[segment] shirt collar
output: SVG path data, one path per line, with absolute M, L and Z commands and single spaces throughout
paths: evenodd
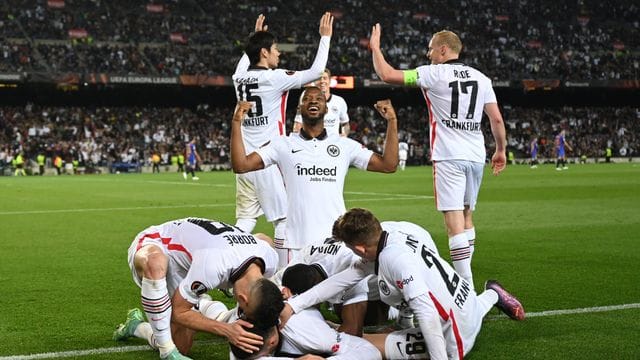
M 387 243 L 388 236 L 389 236 L 388 232 L 384 231 L 382 231 L 382 232 L 379 239 L 378 246 L 376 252 L 375 273 L 377 275 L 378 275 L 379 265 L 379 256 L 382 250 L 383 250 Z
M 443 64 L 451 64 L 466 65 L 463 62 L 458 59 L 451 59 L 449 60 L 444 62 Z
M 302 128 L 301 128 L 299 133 L 301 137 L 305 140 L 311 140 L 315 138 L 311 136 Z M 323 131 L 314 139 L 321 140 L 325 140 L 327 137 L 327 133 L 325 128 L 323 128 Z

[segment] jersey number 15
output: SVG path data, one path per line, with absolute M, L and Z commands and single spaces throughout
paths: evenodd
M 250 117 L 255 117 L 262 116 L 263 112 L 262 102 L 260 97 L 251 93 L 254 90 L 258 89 L 258 83 L 251 83 L 249 84 L 239 84 L 237 87 L 238 94 L 238 98 L 242 101 L 255 102 L 255 113 L 252 108 L 248 111 L 247 115 Z

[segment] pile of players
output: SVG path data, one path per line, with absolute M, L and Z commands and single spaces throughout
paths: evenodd
M 119 341 L 133 336 L 145 339 L 160 353 L 160 359 L 186 359 L 197 331 L 220 335 L 229 341 L 232 358 L 326 358 L 337 359 L 462 358 L 471 350 L 485 314 L 495 305 L 514 320 L 524 320 L 524 307 L 496 281 L 488 280 L 480 294 L 475 289 L 470 266 L 476 238 L 472 218 L 485 162 L 484 141 L 479 125 L 484 111 L 488 115 L 496 145 L 491 164 L 495 176 L 505 168 L 505 128 L 489 78 L 457 60 L 462 46 L 456 34 L 444 30 L 432 36 L 427 54 L 432 64 L 401 72 L 385 62 L 380 46 L 381 26 L 373 26 L 370 40 L 374 69 L 383 81 L 393 84 L 421 87 L 430 110 L 430 133 L 437 209 L 443 212 L 448 233 L 451 264 L 441 257 L 428 231 L 410 222 L 380 221 L 367 209 L 345 209 L 343 194 L 344 181 L 350 165 L 363 170 L 393 174 L 399 162 L 398 119 L 390 100 L 378 100 L 374 106 L 388 124 L 383 154 L 374 153 L 343 134 L 349 121 L 341 115 L 344 101 L 330 93 L 326 68 L 334 18 L 326 12 L 319 22 L 320 41 L 315 60 L 309 69 L 295 72 L 277 69 L 280 54 L 275 37 L 269 32 L 261 14 L 233 77 L 238 99 L 232 121 L 231 162 L 237 177 L 236 225 L 200 218 L 184 218 L 149 227 L 138 234 L 129 248 L 128 258 L 134 281 L 141 289 L 142 311 L 134 308 L 113 335 Z M 299 112 L 301 123 L 286 137 L 284 116 L 288 91 L 315 81 L 320 85 L 307 86 L 300 97 Z M 214 289 L 231 290 L 238 306 L 230 310 L 207 294 Z M 252 233 L 257 218 L 263 214 L 274 226 L 274 238 Z M 315 306 L 328 300 L 341 322 L 329 325 Z M 384 325 L 379 334 L 362 333 L 365 325 Z M 388 328 L 389 319 L 397 320 Z

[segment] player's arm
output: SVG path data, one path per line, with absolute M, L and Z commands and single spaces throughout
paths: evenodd
M 497 103 L 487 103 L 484 107 L 484 111 L 489 118 L 492 133 L 495 141 L 496 147 L 494 154 L 491 161 L 494 175 L 497 175 L 506 168 L 506 132 L 503 119 Z
M 349 135 L 350 131 L 350 126 L 349 122 L 345 122 L 347 123 L 342 124 L 341 128 L 341 132 L 340 135 L 346 137 Z
M 352 287 L 368 275 L 367 270 L 358 266 L 354 266 L 347 269 L 324 280 L 305 292 L 295 297 L 289 299 L 281 313 L 280 319 L 281 321 L 281 327 L 284 326 L 293 313 L 299 312 L 316 304 L 326 301 L 339 293 Z
M 254 326 L 242 319 L 230 324 L 206 318 L 199 312 L 192 310 L 193 304 L 186 300 L 181 294 L 182 288 L 180 291 L 176 291 L 172 299 L 172 319 L 175 323 L 194 330 L 207 332 L 222 336 L 227 338 L 229 342 L 244 350 L 249 352 L 258 351 L 263 342 L 261 336 L 245 331 L 243 327 L 249 328 Z
M 230 148 L 231 161 L 232 167 L 235 173 L 244 173 L 265 168 L 264 167 L 264 163 L 260 155 L 254 152 L 246 156 L 244 144 L 242 136 L 241 124 L 247 113 L 252 106 L 252 102 L 239 101 L 237 105 L 232 119 Z
M 443 332 L 438 313 L 433 304 L 426 294 L 424 294 L 410 300 L 409 304 L 415 316 L 419 323 L 419 326 L 425 340 L 429 354 L 429 358 L 433 360 L 442 359 L 447 360 L 446 343 L 444 337 Z
M 372 54 L 374 70 L 380 79 L 387 83 L 399 85 L 410 85 L 405 82 L 405 75 L 403 71 L 393 68 L 385 59 L 380 47 L 381 27 L 378 22 L 372 29 L 369 44 Z
M 374 106 L 378 111 L 387 121 L 387 129 L 384 149 L 382 155 L 376 154 L 372 155 L 367 166 L 368 171 L 391 173 L 395 172 L 399 162 L 398 151 L 399 153 L 398 140 L 397 119 L 395 111 L 390 100 L 379 100 Z
M 327 11 L 322 17 L 320 21 L 319 31 L 321 38 L 316 55 L 311 67 L 307 70 L 301 71 L 298 74 L 299 83 L 298 87 L 305 84 L 320 78 L 327 64 L 331 37 L 332 33 L 334 17 Z

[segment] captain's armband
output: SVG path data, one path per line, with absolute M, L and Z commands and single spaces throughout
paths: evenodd
M 404 85 L 409 86 L 416 86 L 417 84 L 418 74 L 416 69 L 411 69 L 413 70 L 403 70 L 404 84 Z

